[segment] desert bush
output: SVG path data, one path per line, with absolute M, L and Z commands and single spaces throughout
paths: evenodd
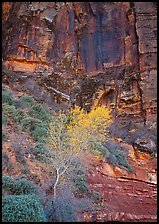
M 88 190 L 88 186 L 86 177 L 84 173 L 82 172 L 77 172 L 77 176 L 75 180 L 74 179 L 75 185 L 82 193 L 84 193 Z
M 39 200 L 35 196 L 31 195 L 7 195 L 9 196 L 5 196 L 2 200 L 2 222 L 45 222 L 47 221 L 44 213 L 43 208 Z
M 46 139 L 48 135 L 48 129 L 47 129 L 44 127 L 38 127 L 38 125 L 35 129 L 30 131 L 30 134 L 35 140 L 36 141 L 43 143 L 47 142 L 46 141 Z
M 13 105 L 9 105 L 5 103 L 5 104 L 2 105 L 3 113 L 8 117 L 12 117 L 14 121 L 14 122 L 19 123 L 20 123 L 22 119 L 24 119 L 27 115 L 24 111 L 20 109 L 15 109 L 17 108 Z
M 110 140 L 109 140 L 105 142 L 104 145 L 108 150 L 110 153 L 113 153 L 117 150 L 121 149 L 121 148 L 120 144 L 114 141 Z
M 26 175 L 29 175 L 30 173 L 30 172 L 27 166 L 23 166 L 21 169 L 21 172 Z
M 14 105 L 10 105 L 10 104 L 5 103 L 3 104 L 2 105 L 3 113 L 8 116 L 11 117 L 13 117 L 16 113 L 17 112 L 15 106 Z
M 6 115 L 2 114 L 2 123 L 3 125 L 7 125 L 8 119 Z
M 23 119 L 27 116 L 25 112 L 23 110 L 19 109 L 18 108 L 13 116 L 13 120 L 18 123 L 21 123 L 22 119 Z
M 109 157 L 108 155 L 107 159 L 110 164 L 116 165 L 123 166 L 128 169 L 129 172 L 133 172 L 133 170 L 128 161 L 126 157 L 126 153 L 125 155 L 124 151 L 120 150 L 116 150 L 112 153 L 109 153 Z
M 2 190 L 5 191 L 11 192 L 14 187 L 14 179 L 10 176 L 6 175 L 2 177 Z
M 46 110 L 41 107 L 40 105 L 36 104 L 34 104 L 30 109 L 28 113 L 29 115 L 30 116 L 45 122 L 45 123 L 49 121 L 49 116 Z
M 16 180 L 14 179 L 10 176 L 7 175 L 2 177 L 2 190 L 8 192 L 8 194 L 20 195 L 23 194 L 36 194 L 38 197 L 39 193 L 38 188 L 32 181 L 25 180 L 27 179 L 22 179 Z
M 91 141 L 91 149 L 93 149 L 95 151 L 99 152 L 99 154 L 103 157 L 108 157 L 109 153 L 108 149 L 100 142 L 99 142 L 94 139 Z
M 126 158 L 125 152 L 121 150 L 116 150 L 114 155 L 116 156 L 118 164 L 123 166 L 127 168 L 129 171 L 133 171 L 133 170 L 128 161 Z
M 75 209 L 74 208 L 73 203 L 72 205 L 71 200 L 67 199 L 68 200 L 63 200 L 62 196 L 61 198 L 60 196 L 57 201 L 57 205 L 56 208 L 53 209 L 53 213 L 52 220 L 54 222 L 72 222 L 76 221 Z
M 8 171 L 12 169 L 12 164 L 10 163 L 8 155 L 6 153 L 2 151 L 2 171 L 5 167 L 6 170 L 6 167 Z
M 29 106 L 30 107 L 34 105 L 35 103 L 33 97 L 29 95 L 25 95 L 27 96 L 21 96 L 17 101 L 18 104 L 19 102 L 20 107 L 24 107 Z
M 25 118 L 21 121 L 21 125 L 22 131 L 26 131 L 30 132 L 34 130 L 38 127 L 40 126 L 41 128 L 43 124 L 42 123 L 39 119 L 36 119 L 31 117 L 27 117 Z
M 37 159 L 42 162 L 47 162 L 47 163 L 51 162 L 49 160 L 49 153 L 48 149 L 44 144 L 40 143 L 38 144 L 33 148 L 31 149 L 33 150 L 31 150 L 34 155 L 35 155 L 36 159 Z
M 8 138 L 7 134 L 4 132 L 2 132 L 2 141 L 6 141 Z
M 10 93 L 5 89 L 3 90 L 2 91 L 2 104 L 5 103 L 9 105 L 14 105 L 15 103 L 15 102 Z
M 38 195 L 39 194 L 38 189 L 38 188 L 35 184 L 34 185 L 32 181 L 29 181 L 25 179 L 18 179 L 20 180 L 16 180 L 15 183 L 13 193 L 17 195 L 26 194 L 34 194 Z
M 101 194 L 99 192 L 95 191 L 93 191 L 91 195 L 92 200 L 96 203 L 97 203 L 101 202 L 102 198 Z
M 42 143 L 46 143 L 46 141 L 48 134 L 48 125 L 40 120 L 35 118 L 29 117 L 24 118 L 21 122 L 21 130 L 24 131 L 28 132 L 34 139 L 34 140 Z
M 108 162 L 113 165 L 117 165 L 118 164 L 118 160 L 114 154 L 113 153 L 109 153 L 108 157 L 107 158 Z
M 132 169 L 127 159 L 127 153 L 122 150 L 121 151 L 121 147 L 119 143 L 109 140 L 110 141 L 105 142 L 104 146 L 106 147 L 109 152 L 108 156 L 106 157 L 105 157 L 108 162 L 113 165 L 116 165 L 123 166 L 128 169 L 128 171 L 132 172 Z

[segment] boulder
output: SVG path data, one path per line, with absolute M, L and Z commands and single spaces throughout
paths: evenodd
M 151 138 L 149 138 L 144 136 L 140 138 L 135 141 L 133 147 L 134 145 L 134 148 L 139 150 L 142 151 L 147 152 L 151 152 L 149 153 L 155 152 L 157 151 L 157 147 L 155 141 Z

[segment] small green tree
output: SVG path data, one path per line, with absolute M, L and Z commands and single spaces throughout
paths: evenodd
M 56 208 L 56 192 L 57 186 L 59 182 L 60 177 L 64 175 L 64 174 L 73 164 L 74 159 L 79 156 L 82 151 L 86 149 L 91 149 L 92 144 L 94 141 L 103 142 L 105 141 L 108 133 L 107 128 L 110 125 L 111 121 L 110 111 L 104 106 L 98 107 L 92 110 L 88 113 L 79 107 L 76 107 L 70 111 L 69 116 L 61 112 L 57 115 L 53 115 L 49 126 L 49 133 L 50 137 L 49 146 L 50 157 L 52 160 L 52 164 L 56 171 L 56 179 L 54 185 L 54 198 L 53 203 Z

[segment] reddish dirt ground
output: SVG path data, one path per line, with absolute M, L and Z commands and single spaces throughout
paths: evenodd
M 114 177 L 102 176 L 96 173 L 96 174 L 88 176 L 88 183 L 92 186 L 95 191 L 101 192 L 102 196 L 103 196 L 102 205 L 105 208 L 99 212 L 93 214 L 87 215 L 85 213 L 85 221 L 156 221 L 157 209 L 156 188 L 156 184 L 148 184 L 143 182 L 132 180 L 122 179 Z
M 95 169 L 91 170 L 87 176 L 87 180 L 92 189 L 98 192 L 102 195 L 102 200 L 100 204 L 100 210 L 93 212 L 86 212 L 82 215 L 85 222 L 94 222 L 114 221 L 137 222 L 157 222 L 157 183 L 150 183 L 144 175 L 137 175 L 133 176 L 132 174 L 125 175 L 125 171 L 123 177 L 120 172 L 120 177 L 113 174 L 115 173 L 109 172 L 105 174 L 104 170 L 98 168 L 101 166 L 105 169 L 105 165 L 95 163 Z M 133 167 L 137 173 L 140 166 L 140 173 L 143 174 L 143 170 L 148 170 L 150 171 L 156 169 L 156 158 L 151 158 L 145 154 L 142 153 L 142 159 L 141 157 L 133 161 Z M 141 161 L 145 165 L 141 167 Z M 108 167 L 112 167 L 108 165 L 107 170 L 108 172 Z M 133 179 L 126 179 L 128 178 L 135 178 Z M 122 169 L 119 170 L 122 171 Z

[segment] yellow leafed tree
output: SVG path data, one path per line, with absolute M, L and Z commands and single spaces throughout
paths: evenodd
M 108 133 L 107 127 L 108 128 L 111 122 L 111 118 L 110 113 L 111 111 L 104 106 L 100 106 L 91 110 L 88 114 L 82 109 L 76 106 L 75 108 L 71 110 L 70 114 L 71 118 L 71 122 L 69 123 L 67 127 L 68 131 L 68 135 L 70 136 L 70 140 L 71 146 L 77 149 L 78 150 L 90 149 L 92 142 L 96 141 L 101 142 L 107 141 L 106 140 Z
M 88 113 L 76 105 L 75 108 L 71 109 L 68 115 L 60 112 L 58 115 L 53 115 L 49 127 L 50 139 L 49 144 L 50 152 L 50 156 L 52 160 L 52 164 L 56 171 L 56 180 L 54 186 L 54 207 L 56 203 L 56 190 L 59 179 L 67 170 L 69 168 L 70 168 L 75 157 L 77 158 L 78 155 L 86 149 L 91 149 L 93 143 L 100 144 L 106 141 L 108 133 L 107 129 L 111 122 L 111 118 L 110 113 L 111 111 L 104 106 L 96 107 L 98 108 L 93 109 Z

